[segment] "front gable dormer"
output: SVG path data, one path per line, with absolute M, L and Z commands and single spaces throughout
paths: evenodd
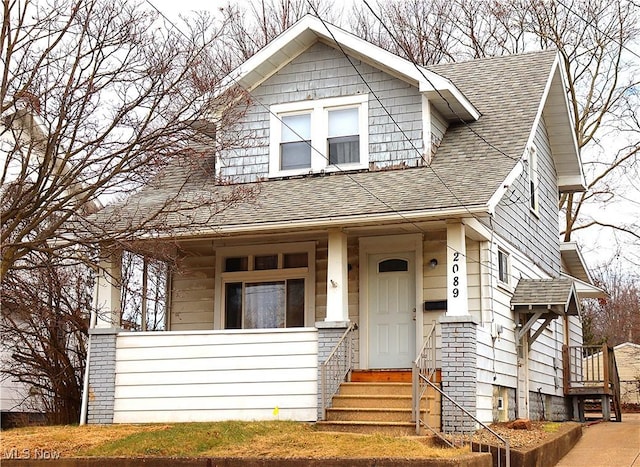
M 481 114 L 448 79 L 388 52 L 313 16 L 306 16 L 229 75 L 222 90 L 237 85 L 250 92 L 255 105 L 249 118 L 253 132 L 251 136 L 258 136 L 258 140 L 243 159 L 239 153 L 223 155 L 221 174 L 240 181 L 251 181 L 255 179 L 394 167 L 413 167 L 430 163 L 432 154 L 450 122 L 476 121 Z

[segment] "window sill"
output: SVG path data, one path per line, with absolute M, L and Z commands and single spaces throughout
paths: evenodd
M 512 294 L 515 292 L 515 288 L 511 285 L 498 279 L 497 284 L 498 288 L 510 294 Z
M 270 178 L 285 178 L 305 176 L 319 176 L 324 174 L 340 172 L 349 172 L 369 169 L 367 164 L 356 163 L 358 164 L 352 164 L 330 165 L 318 170 L 306 169 L 270 172 L 268 176 Z

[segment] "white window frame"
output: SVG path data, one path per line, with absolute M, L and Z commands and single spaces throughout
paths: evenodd
M 532 144 L 528 149 L 527 160 L 527 176 L 528 184 L 527 189 L 529 193 L 529 208 L 537 217 L 539 214 L 539 182 L 538 161 L 537 148 Z
M 354 170 L 368 168 L 369 163 L 368 140 L 368 93 L 356 95 L 295 102 L 283 104 L 271 105 L 270 110 L 270 140 L 269 177 L 293 176 L 311 173 L 328 172 L 343 170 Z M 361 160 L 357 163 L 351 163 L 336 165 L 329 164 L 328 143 L 328 111 L 333 110 L 345 109 L 347 108 L 358 108 L 359 150 Z M 282 117 L 288 115 L 311 113 L 311 167 L 284 171 L 280 169 L 280 146 L 282 131 Z
M 312 327 L 315 322 L 315 242 L 297 242 L 289 243 L 261 245 L 223 247 L 216 249 L 215 299 L 214 329 L 225 329 L 225 303 L 226 283 L 237 282 L 255 282 L 280 281 L 288 279 L 305 279 L 305 298 L 304 327 Z M 288 253 L 307 253 L 308 266 L 300 268 L 283 268 L 283 255 Z M 262 270 L 252 270 L 254 256 L 278 255 L 278 269 Z M 248 257 L 249 263 L 249 271 L 224 272 L 226 257 Z
M 502 248 L 498 248 L 497 259 L 497 266 L 496 271 L 499 284 L 503 285 L 510 286 L 511 266 L 511 259 L 509 253 Z M 505 258 L 504 277 L 501 277 L 501 256 Z

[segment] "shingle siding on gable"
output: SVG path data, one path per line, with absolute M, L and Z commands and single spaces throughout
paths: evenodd
M 534 216 L 529 207 L 529 192 L 527 174 L 526 169 L 516 180 L 496 208 L 494 226 L 497 233 L 505 238 L 547 273 L 553 277 L 558 276 L 560 269 L 560 256 L 558 234 L 559 211 L 557 206 L 558 196 L 557 177 L 544 121 L 541 121 L 535 136 L 535 144 L 537 149 L 539 180 L 539 217 Z
M 239 137 L 248 143 L 245 149 L 229 150 L 221 153 L 220 174 L 238 182 L 249 182 L 268 176 L 269 148 L 269 105 L 369 93 L 369 159 L 379 167 L 405 163 L 410 166 L 417 165 L 422 154 L 422 129 L 421 96 L 417 88 L 355 59 L 350 58 L 384 106 L 378 102 L 344 55 L 339 51 L 318 42 L 251 92 L 255 101 L 239 125 Z M 393 120 L 400 125 L 404 133 L 399 131 Z M 394 117 L 392 121 L 385 109 Z

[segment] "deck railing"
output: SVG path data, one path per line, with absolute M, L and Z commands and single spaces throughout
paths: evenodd
M 330 405 L 332 399 L 338 390 L 341 384 L 346 378 L 353 366 L 353 335 L 356 328 L 355 323 L 350 323 L 348 327 L 335 346 L 325 361 L 321 364 L 321 397 L 322 419 L 326 419 L 326 410 Z
M 565 346 L 563 348 L 563 357 L 565 369 L 564 382 L 565 394 L 569 394 L 572 389 L 593 386 L 609 386 L 604 383 L 609 380 L 609 366 L 608 349 L 606 345 L 598 346 Z M 608 387 L 603 390 L 607 391 Z
M 583 396 L 598 395 L 611 397 L 617 421 L 621 420 L 620 407 L 620 384 L 615 355 L 613 348 L 604 344 L 600 346 L 563 346 L 564 391 L 565 395 Z M 607 409 L 604 413 L 608 413 Z

